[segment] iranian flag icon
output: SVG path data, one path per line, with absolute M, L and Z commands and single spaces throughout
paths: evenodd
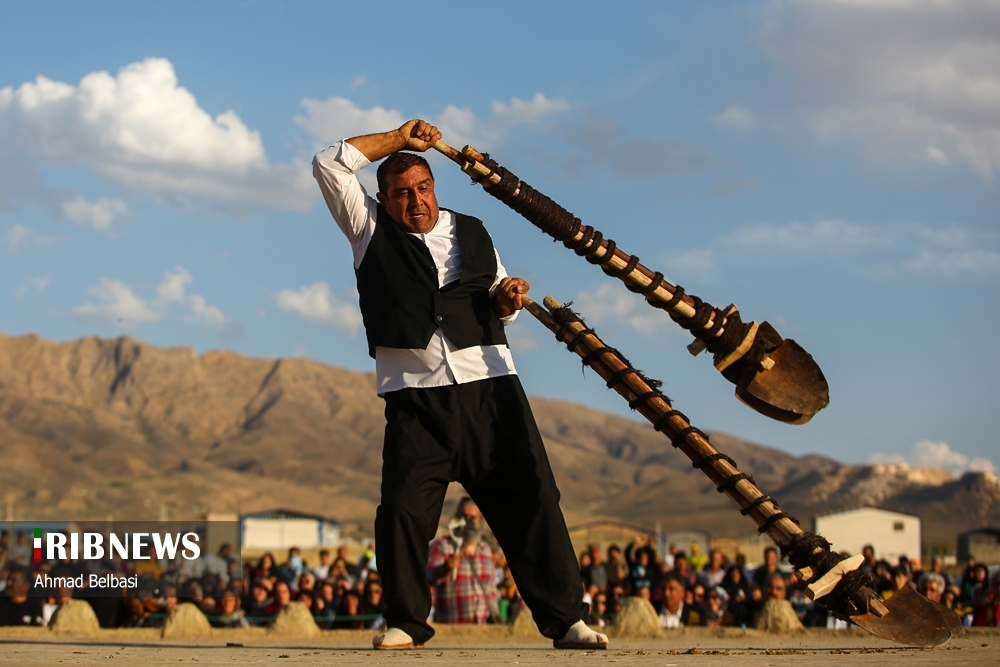
M 42 560 L 42 530 L 39 528 L 34 528 L 33 559 L 37 561 Z

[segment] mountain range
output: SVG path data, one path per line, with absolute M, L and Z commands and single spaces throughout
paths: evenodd
M 126 336 L 113 339 L 90 337 L 57 344 L 34 335 L 0 337 L 0 491 L 9 508 L 23 518 L 154 519 L 165 509 L 171 518 L 193 518 L 207 511 L 246 512 L 282 508 L 332 517 L 370 529 L 378 501 L 384 404 L 375 394 L 375 375 L 336 368 L 306 359 L 255 360 L 232 352 L 213 351 L 199 356 L 188 347 L 160 348 Z M 570 524 L 598 518 L 613 518 L 651 527 L 656 521 L 666 530 L 699 527 L 719 535 L 743 535 L 755 529 L 698 469 L 647 424 L 562 401 L 530 399 L 562 492 L 562 503 Z M 990 474 L 967 474 L 957 480 L 944 470 L 892 464 L 844 464 L 822 455 L 797 456 L 721 433 L 710 433 L 713 442 L 808 528 L 813 515 L 861 505 L 875 505 L 921 516 L 925 543 L 954 543 L 956 532 L 1000 523 L 1000 483 Z

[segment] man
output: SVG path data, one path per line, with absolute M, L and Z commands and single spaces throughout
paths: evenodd
M 711 549 L 709 556 L 709 565 L 700 572 L 699 579 L 706 587 L 708 590 L 722 585 L 727 571 L 725 557 L 719 549 Z
M 663 584 L 663 606 L 660 612 L 659 617 L 661 626 L 665 628 L 676 628 L 684 626 L 701 625 L 701 618 L 698 612 L 684 602 L 686 591 L 685 585 L 682 579 L 674 570 L 664 575 Z
M 465 539 L 461 547 L 453 536 L 449 534 L 439 538 L 432 543 L 427 568 L 428 579 L 435 590 L 434 618 L 436 623 L 473 624 L 484 624 L 499 617 L 498 601 L 499 592 L 495 584 L 495 564 L 490 547 L 479 539 Z M 472 498 L 463 498 L 456 511 L 456 517 L 465 521 L 465 534 L 478 533 L 481 523 L 481 513 Z
M 753 576 L 753 582 L 763 589 L 774 574 L 778 572 L 778 555 L 777 550 L 774 546 L 769 546 L 764 549 L 764 563 L 755 570 Z
M 387 423 L 383 451 L 382 495 L 375 526 L 379 568 L 385 591 L 387 631 L 374 639 L 375 648 L 406 648 L 422 644 L 434 635 L 428 622 L 430 592 L 425 573 L 429 544 L 436 531 L 449 481 L 460 481 L 477 503 L 503 549 L 540 631 L 560 648 L 607 648 L 607 639 L 582 623 L 582 594 L 573 549 L 558 502 L 559 495 L 542 442 L 514 368 L 503 330 L 520 308 L 529 284 L 518 278 L 508 278 L 482 221 L 438 207 L 432 173 L 425 159 L 402 150 L 425 152 L 442 136 L 435 126 L 413 119 L 395 130 L 347 139 L 316 155 L 313 171 L 333 217 L 351 243 L 369 352 L 376 360 L 377 393 L 385 398 Z M 385 157 L 377 172 L 377 200 L 368 197 L 354 173 Z
M 589 545 L 588 550 L 591 560 L 591 564 L 583 573 L 584 584 L 588 587 L 597 586 L 598 590 L 603 591 L 607 591 L 608 581 L 607 571 L 603 559 L 603 555 L 599 544 L 594 543 Z
M 38 597 L 29 597 L 29 592 L 31 588 L 30 573 L 27 569 L 19 565 L 15 565 L 10 570 L 6 579 L 5 595 L 0 596 L 0 626 L 43 626 L 43 614 L 42 599 Z

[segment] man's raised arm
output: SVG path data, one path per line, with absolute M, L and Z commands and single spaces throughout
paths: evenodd
M 434 126 L 422 120 L 414 119 L 405 123 L 397 129 L 382 133 L 372 134 L 355 137 L 345 140 L 363 153 L 370 162 L 375 162 L 395 152 L 402 150 L 410 150 L 420 152 L 427 151 L 442 137 L 442 133 Z

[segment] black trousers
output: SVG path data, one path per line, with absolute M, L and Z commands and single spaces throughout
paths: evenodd
M 559 492 L 527 400 L 517 376 L 513 375 L 458 385 L 426 389 L 406 389 L 386 394 L 386 420 L 381 497 L 375 524 L 378 570 L 382 578 L 388 626 L 405 630 L 418 644 L 427 641 L 435 633 L 426 621 L 432 604 L 426 570 L 430 541 L 435 537 L 448 484 L 458 480 L 478 505 L 504 553 L 519 590 L 543 636 L 560 639 L 582 615 L 582 588 L 579 569 L 559 503 Z

